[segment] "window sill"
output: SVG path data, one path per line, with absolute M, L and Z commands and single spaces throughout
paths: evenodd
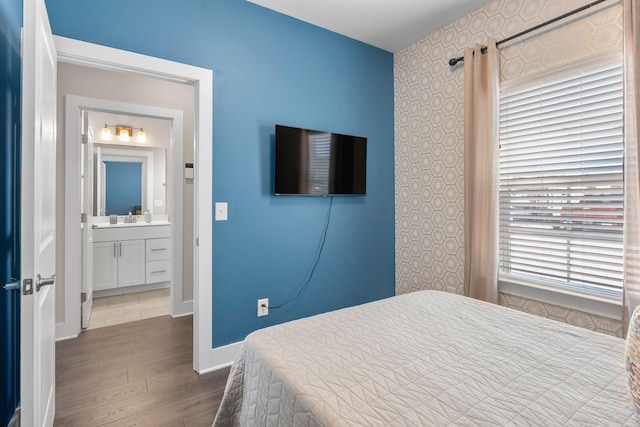
M 622 302 L 620 298 L 590 294 L 576 291 L 526 282 L 511 278 L 499 278 L 498 287 L 499 292 L 546 303 L 599 316 L 617 321 L 621 321 L 622 313 Z

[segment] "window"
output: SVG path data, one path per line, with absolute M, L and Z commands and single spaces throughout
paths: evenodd
M 623 79 L 622 58 L 605 60 L 597 59 L 536 79 L 502 88 L 500 103 L 500 241 L 499 264 L 501 280 L 515 280 L 526 283 L 565 287 L 616 296 L 621 295 L 622 280 L 623 198 Z

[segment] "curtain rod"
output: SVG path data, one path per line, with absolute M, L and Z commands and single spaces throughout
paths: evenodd
M 547 21 L 525 30 L 512 36 L 506 38 L 495 43 L 497 46 L 534 31 L 556 22 L 570 16 L 583 11 L 606 1 L 608 0 L 598 0 L 590 3 L 579 8 L 566 13 L 562 15 Z M 448 63 L 451 67 L 455 66 L 459 62 L 464 61 L 464 56 L 456 58 L 451 58 Z M 487 46 L 481 48 L 481 53 L 484 54 L 487 50 Z

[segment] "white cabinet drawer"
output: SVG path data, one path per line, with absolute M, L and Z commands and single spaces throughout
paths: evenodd
M 157 261 L 150 261 L 146 262 L 146 283 L 153 283 L 169 281 L 171 280 L 171 260 L 159 260 Z
M 146 239 L 146 261 L 150 261 L 163 260 L 170 259 L 171 255 L 171 238 L 162 238 L 158 239 Z

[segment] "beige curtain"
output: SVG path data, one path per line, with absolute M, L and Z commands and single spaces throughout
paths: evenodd
M 497 282 L 498 268 L 498 153 L 499 142 L 498 125 L 499 106 L 498 102 L 499 90 L 499 57 L 495 39 L 489 39 L 487 52 L 483 55 L 479 45 L 465 50 L 464 59 L 465 81 L 464 155 L 465 161 L 465 267 L 464 292 L 466 296 L 494 303 L 498 302 Z
M 640 54 L 640 30 L 639 26 L 640 16 L 640 5 L 637 0 L 622 0 L 624 17 L 624 56 L 625 60 L 624 117 L 624 183 L 624 274 L 623 323 L 625 336 L 630 316 L 635 308 L 640 304 L 640 178 L 638 128 L 640 121 Z

